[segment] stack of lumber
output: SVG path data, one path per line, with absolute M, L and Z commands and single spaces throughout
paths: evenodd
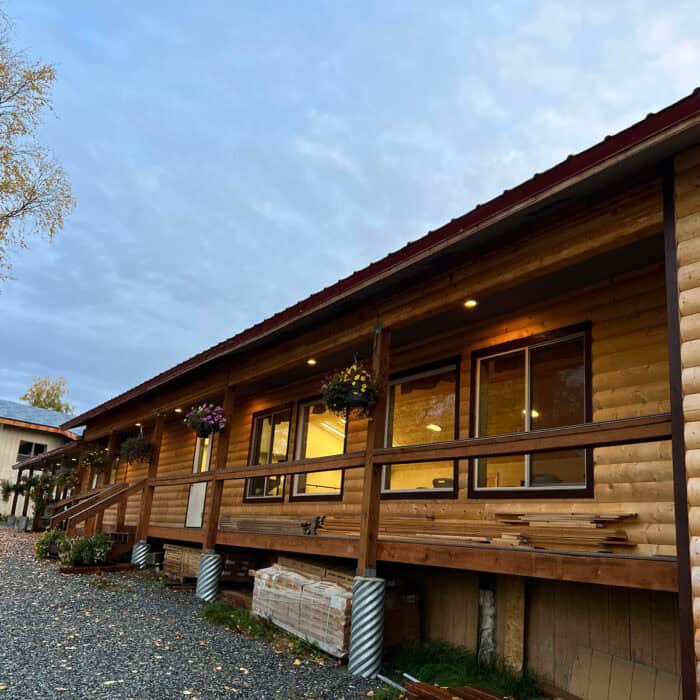
M 609 552 L 615 547 L 634 547 L 624 530 L 609 527 L 637 516 L 631 513 L 610 515 L 561 513 L 555 514 L 510 513 L 497 515 L 498 520 L 472 520 L 436 517 L 432 515 L 389 515 L 380 517 L 379 536 L 384 539 L 419 541 L 448 544 L 468 544 L 552 550 Z M 339 513 L 320 517 L 319 535 L 359 537 L 359 515 Z
M 475 686 L 467 686 L 460 688 L 447 688 L 436 686 L 421 682 L 410 681 L 405 683 L 406 693 L 407 700 L 513 700 L 511 696 L 506 696 L 494 693 Z
M 245 516 L 223 515 L 220 520 L 219 529 L 225 531 L 248 533 L 289 535 L 315 535 L 319 524 L 319 517 L 270 516 Z
M 164 544 L 163 572 L 168 577 L 182 580 L 186 578 L 196 578 L 198 574 L 201 549 L 180 546 L 169 544 Z
M 319 563 L 315 561 L 311 561 L 294 557 L 282 556 L 278 556 L 277 560 L 277 564 L 282 567 L 301 574 L 309 578 L 320 580 L 330 581 L 351 589 L 352 587 L 354 575 L 352 569 Z
M 341 658 L 347 655 L 350 635 L 351 592 L 336 583 L 314 579 L 277 565 L 256 571 L 252 605 L 252 613 L 269 620 L 292 634 L 315 644 L 331 655 Z

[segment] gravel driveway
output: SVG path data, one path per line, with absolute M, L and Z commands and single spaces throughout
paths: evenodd
M 331 698 L 335 700 L 366 697 L 372 685 L 349 676 L 344 667 L 322 666 L 309 660 L 295 666 L 293 656 L 275 651 L 268 643 L 249 639 L 210 624 L 199 617 L 201 607 L 191 592 L 170 590 L 132 574 L 110 574 L 104 587 L 97 586 L 93 576 L 60 575 L 55 563 L 35 561 L 32 550 L 35 537 L 0 528 L 0 700 L 110 698 L 129 699 L 290 698 Z

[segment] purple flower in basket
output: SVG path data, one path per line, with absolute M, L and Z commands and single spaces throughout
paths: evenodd
M 224 429 L 226 425 L 226 421 L 222 407 L 211 403 L 205 403 L 193 408 L 186 415 L 184 422 L 201 437 L 205 437 L 209 435 L 213 432 L 218 432 Z

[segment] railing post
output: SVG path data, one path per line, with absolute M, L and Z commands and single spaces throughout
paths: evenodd
M 18 494 L 16 490 L 13 495 L 12 505 L 11 510 L 11 515 L 16 517 L 16 511 L 18 500 Z M 21 481 L 23 471 L 22 469 L 18 469 L 16 481 L 16 487 Z
M 27 516 L 30 498 L 28 492 L 25 492 L 23 498 L 24 498 L 22 510 L 22 516 L 25 517 Z M 31 479 L 34 473 L 33 469 L 29 469 L 29 474 L 28 478 Z
M 107 486 L 110 482 L 110 477 L 116 455 L 117 445 L 117 435 L 116 431 L 112 431 L 109 438 L 107 449 L 107 457 L 104 469 L 101 475 L 99 486 Z M 104 511 L 100 511 L 96 516 L 95 525 L 96 532 L 102 532 L 103 528 Z
M 136 534 L 136 541 L 145 539 L 147 535 L 151 513 L 154 491 L 154 486 L 147 483 L 142 494 L 140 511 Z M 151 440 L 153 447 L 148 469 L 147 478 L 152 479 L 156 477 L 164 427 L 165 418 L 165 414 L 159 413 L 156 418 Z
M 203 541 L 203 550 L 206 551 L 214 548 L 215 544 L 224 485 L 224 479 L 215 479 L 211 484 L 211 492 L 208 507 L 205 514 Z M 214 473 L 225 470 L 232 431 L 232 422 L 235 400 L 235 387 L 227 386 L 225 391 L 223 407 L 226 424 L 224 430 L 219 433 Z
M 368 422 L 363 484 L 363 492 L 357 572 L 358 576 L 375 576 L 380 507 L 381 479 L 381 465 L 374 463 L 374 450 L 384 446 L 384 430 L 386 418 L 387 396 L 387 382 L 390 352 L 390 330 L 379 325 L 375 330 L 372 358 L 372 369 L 380 382 L 380 392 L 379 399 Z

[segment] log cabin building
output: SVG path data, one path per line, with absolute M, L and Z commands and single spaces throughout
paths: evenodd
M 613 698 L 612 685 L 649 691 L 643 698 L 696 697 L 695 632 L 700 604 L 700 514 L 700 91 L 579 153 L 316 294 L 65 423 L 63 429 L 85 425 L 84 443 L 104 445 L 113 466 L 103 479 L 84 474 L 82 501 L 63 512 L 71 527 L 133 532 L 136 538 L 221 549 L 243 548 L 265 556 L 300 552 L 352 565 L 358 573 L 403 578 L 421 590 L 422 636 L 478 647 L 480 594 L 487 589 L 495 593 L 497 651 L 512 667 L 527 667 L 552 684 L 582 697 Z M 370 418 L 338 418 L 318 399 L 323 376 L 352 362 L 355 355 L 366 359 L 386 387 Z M 183 412 L 204 400 L 223 405 L 227 428 L 210 438 L 199 438 L 183 424 Z M 150 462 L 130 464 L 118 459 L 119 442 L 143 428 L 155 446 Z M 289 520 L 326 517 L 312 535 L 288 530 Z

